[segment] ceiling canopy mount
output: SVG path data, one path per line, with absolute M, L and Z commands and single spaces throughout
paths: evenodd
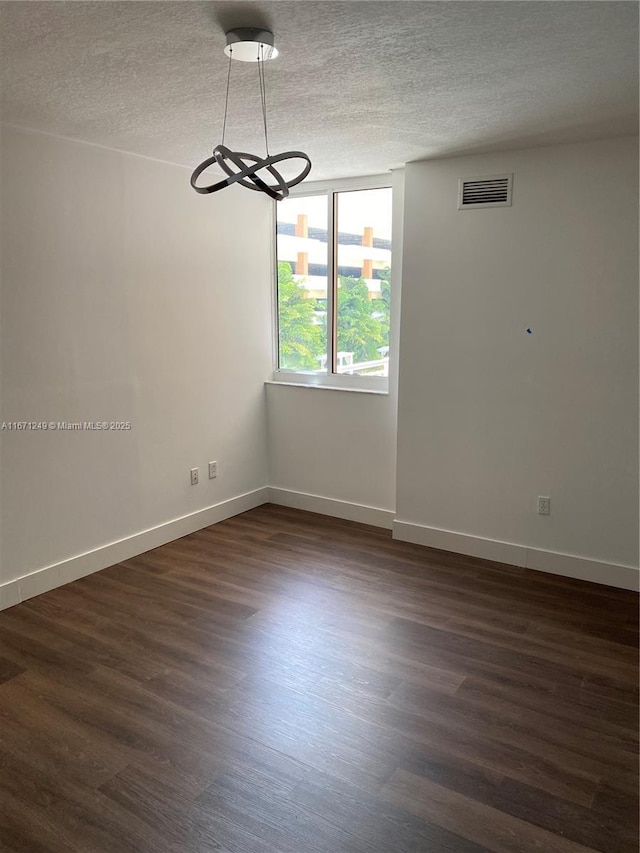
M 235 28 L 226 33 L 226 45 L 223 52 L 230 58 L 245 62 L 267 61 L 278 57 L 278 51 L 275 47 L 274 35 L 271 31 L 257 28 Z

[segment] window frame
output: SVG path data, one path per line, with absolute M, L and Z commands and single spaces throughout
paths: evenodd
M 339 374 L 333 372 L 337 341 L 337 326 L 334 322 L 337 299 L 337 278 L 335 274 L 338 246 L 335 237 L 335 213 L 338 193 L 363 190 L 388 189 L 392 190 L 392 229 L 393 233 L 393 177 L 391 171 L 388 174 L 330 181 L 307 183 L 294 188 L 290 194 L 290 198 L 327 196 L 327 234 L 332 236 L 327 241 L 327 365 L 332 367 L 324 372 L 314 372 L 283 368 L 279 367 L 279 339 L 277 225 L 277 202 L 273 202 L 273 260 L 272 269 L 273 285 L 272 290 L 273 298 L 274 366 L 272 382 L 277 383 L 385 394 L 389 393 L 389 377 Z M 394 252 L 392 232 L 392 257 Z M 392 348 L 389 356 L 391 364 Z

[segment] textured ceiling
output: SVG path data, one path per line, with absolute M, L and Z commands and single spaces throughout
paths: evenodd
M 194 167 L 220 139 L 227 68 L 224 31 L 235 26 L 265 26 L 274 30 L 281 57 L 266 66 L 271 150 L 298 148 L 308 152 L 314 164 L 311 179 L 378 173 L 408 161 L 465 152 L 638 133 L 638 5 L 633 2 L 419 2 L 339 2 L 311 0 L 292 2 L 4 2 L 0 3 L 0 67 L 3 85 L 2 120 Z M 262 153 L 262 145 L 256 65 L 233 62 L 227 141 L 233 147 Z

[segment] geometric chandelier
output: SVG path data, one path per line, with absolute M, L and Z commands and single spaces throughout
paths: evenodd
M 263 192 L 275 200 L 282 200 L 288 196 L 290 189 L 303 181 L 310 172 L 311 162 L 308 156 L 300 151 L 289 151 L 275 155 L 269 155 L 264 62 L 277 57 L 278 52 L 274 45 L 273 32 L 257 28 L 237 28 L 226 33 L 227 42 L 224 52 L 229 57 L 223 126 L 221 143 L 214 148 L 211 156 L 198 165 L 191 176 L 191 185 L 196 192 L 203 194 L 213 193 L 236 183 L 248 189 Z M 266 154 L 264 158 L 245 152 L 234 151 L 224 145 L 227 116 L 232 60 L 257 63 L 265 141 Z M 216 164 L 226 176 L 210 185 L 198 186 L 196 181 L 204 171 Z M 285 180 L 276 166 L 290 160 L 301 160 L 302 168 L 294 178 Z

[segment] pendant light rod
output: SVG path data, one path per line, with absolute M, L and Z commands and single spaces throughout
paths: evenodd
M 265 141 L 265 149 L 267 157 L 269 156 L 267 120 L 266 88 L 264 70 L 264 61 L 260 60 L 258 62 L 258 72 L 263 120 Z M 261 54 L 262 52 L 262 45 L 260 45 L 258 49 Z
M 228 109 L 229 92 L 230 88 L 230 83 L 232 60 L 232 56 L 230 52 L 229 56 L 229 60 L 227 78 L 225 100 L 224 117 L 223 121 L 222 136 L 221 144 L 224 145 L 226 128 Z

